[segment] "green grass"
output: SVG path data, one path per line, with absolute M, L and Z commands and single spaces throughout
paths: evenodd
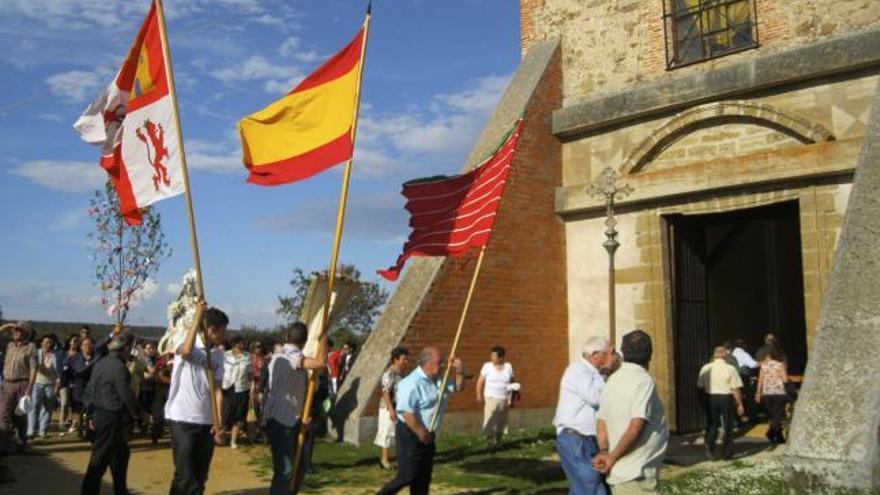
M 492 452 L 483 438 L 471 435 L 447 434 L 439 439 L 432 484 L 436 488 L 452 493 L 505 495 L 510 494 L 545 495 L 566 494 L 568 485 L 557 461 L 546 459 L 554 453 L 554 431 L 548 428 L 539 430 L 517 430 L 508 435 L 496 451 Z M 327 493 L 344 487 L 347 494 L 373 493 L 393 477 L 395 473 L 381 470 L 378 463 L 379 449 L 371 445 L 357 446 L 320 440 L 315 447 L 313 462 L 316 472 L 307 476 L 302 489 L 303 494 Z M 261 471 L 271 473 L 271 457 L 267 448 L 256 451 L 254 462 Z

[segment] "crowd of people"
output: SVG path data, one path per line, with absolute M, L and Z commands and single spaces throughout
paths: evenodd
M 304 371 L 326 367 L 326 356 L 304 357 L 301 350 L 308 336 L 305 326 L 297 323 L 281 332 L 279 340 L 255 340 L 248 345 L 239 335 L 226 339 L 227 316 L 221 311 L 201 305 L 196 319 L 205 321 L 205 333 L 210 343 L 215 395 L 211 400 L 210 387 L 205 370 L 209 358 L 195 325 L 182 337 L 161 352 L 156 341 L 139 339 L 118 325 L 96 342 L 88 325 L 61 343 L 54 333 L 40 336 L 25 322 L 12 322 L 0 326 L 0 336 L 11 334 L 4 353 L 0 389 L 0 454 L 23 453 L 31 442 L 49 436 L 52 416 L 57 411 L 57 436 L 77 435 L 94 443 L 91 459 L 82 484 L 82 494 L 98 493 L 99 482 L 109 467 L 116 493 L 127 493 L 126 475 L 131 435 L 140 432 L 156 444 L 169 428 L 175 471 L 170 493 L 203 493 L 214 445 L 224 444 L 228 435 L 230 448 L 236 449 L 245 434 L 253 441 L 266 441 L 271 447 L 275 472 L 270 493 L 284 493 L 291 480 L 293 446 L 299 429 L 307 377 Z M 346 344 L 335 352 L 338 365 L 334 385 L 341 385 L 354 360 L 354 345 Z M 214 427 L 214 406 L 221 411 L 222 428 Z M 313 415 L 321 418 L 323 401 L 318 399 Z
M 80 493 L 98 493 L 101 479 L 109 467 L 116 493 L 126 493 L 130 437 L 138 428 L 156 444 L 168 428 L 175 467 L 170 494 L 203 494 L 215 445 L 229 444 L 235 450 L 244 436 L 269 443 L 274 468 L 269 494 L 290 493 L 294 484 L 295 446 L 301 428 L 314 431 L 320 419 L 303 425 L 303 413 L 309 370 L 326 369 L 328 377 L 311 413 L 321 419 L 324 397 L 336 394 L 354 362 L 354 346 L 347 343 L 337 350 L 325 339 L 317 356 L 307 357 L 302 352 L 309 334 L 300 322 L 283 330 L 278 342 L 253 341 L 249 344 L 240 336 L 226 337 L 227 317 L 222 311 L 199 304 L 195 322 L 204 321 L 207 348 L 195 323 L 161 353 L 155 341 L 141 340 L 118 326 L 96 343 L 86 325 L 62 344 L 52 333 L 34 340 L 34 332 L 23 322 L 1 325 L 0 334 L 10 330 L 13 337 L 6 348 L 0 392 L 0 447 L 5 453 L 23 450 L 31 439 L 48 435 L 53 411 L 58 410 L 59 435 L 80 435 L 93 442 L 92 454 Z M 649 370 L 653 345 L 647 333 L 637 330 L 624 335 L 619 354 L 602 336 L 588 339 L 581 349 L 582 358 L 568 365 L 561 379 L 554 423 L 559 460 L 574 494 L 623 494 L 654 493 L 669 438 L 665 415 Z M 380 448 L 379 465 L 393 471 L 391 448 L 395 448 L 396 474 L 378 493 L 391 494 L 408 487 L 413 494 L 428 493 L 436 450 L 434 439 L 440 428 L 449 395 L 462 390 L 466 374 L 461 359 L 452 358 L 449 381 L 442 380 L 447 358 L 435 347 L 424 348 L 415 356 L 416 366 L 409 371 L 410 351 L 396 346 L 382 377 L 375 445 Z M 753 420 L 762 405 L 770 422 L 767 437 L 773 443 L 784 442 L 782 424 L 789 395 L 785 356 L 775 336 L 769 333 L 753 359 L 741 341 L 719 345 L 695 382 L 705 393 L 706 421 L 705 446 L 714 459 L 719 431 L 723 431 L 720 457 L 731 458 L 735 421 Z M 493 346 L 474 384 L 477 402 L 484 405 L 483 432 L 491 449 L 497 448 L 506 433 L 510 411 L 521 392 L 503 346 Z M 307 464 L 311 447 L 306 445 L 302 457 Z M 218 412 L 223 424 L 214 423 Z

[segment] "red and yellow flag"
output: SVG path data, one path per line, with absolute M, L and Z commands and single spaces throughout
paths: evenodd
M 277 185 L 305 179 L 352 157 L 353 151 L 352 132 L 361 69 L 365 29 L 365 25 L 349 44 L 296 86 L 290 93 L 261 110 L 242 119 L 238 124 L 243 150 L 243 163 L 250 171 L 248 182 L 261 185 Z

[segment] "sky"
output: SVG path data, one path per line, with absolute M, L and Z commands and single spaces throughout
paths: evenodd
M 269 104 L 352 39 L 362 23 L 366 1 L 343 0 L 166 0 L 165 5 L 207 300 L 230 315 L 232 329 L 247 324 L 265 328 L 277 325 L 277 297 L 292 292 L 288 284 L 294 269 L 327 270 L 341 179 L 342 166 L 301 182 L 270 188 L 247 184 L 235 122 Z M 95 227 L 87 212 L 90 196 L 107 178 L 97 164 L 99 149 L 83 143 L 71 128 L 74 121 L 111 80 L 125 56 L 149 6 L 149 0 L 4 0 L 0 23 L 0 299 L 4 318 L 63 321 L 110 322 L 94 280 L 88 235 Z M 390 290 L 395 288 L 375 275 L 375 270 L 393 264 L 409 231 L 399 184 L 413 177 L 457 173 L 520 60 L 518 1 L 509 0 L 378 0 L 373 7 L 353 172 L 340 261 L 356 265 L 370 280 L 377 280 Z M 192 262 L 184 199 L 180 196 L 156 204 L 172 253 L 140 294 L 128 317 L 131 324 L 167 325 L 166 306 L 177 295 L 180 279 Z

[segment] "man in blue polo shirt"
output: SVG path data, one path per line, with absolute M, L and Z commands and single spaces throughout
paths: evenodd
M 397 476 L 379 491 L 379 495 L 394 494 L 408 486 L 412 495 L 428 495 L 436 447 L 434 440 L 444 415 L 449 394 L 461 390 L 464 377 L 463 365 L 461 360 L 457 358 L 453 360 L 452 369 L 453 381 L 448 384 L 442 401 L 438 406 L 438 394 L 442 380 L 442 371 L 445 361 L 439 349 L 435 347 L 425 347 L 418 356 L 418 366 L 398 384 L 396 411 L 398 420 L 395 427 L 395 432 L 398 466 Z

